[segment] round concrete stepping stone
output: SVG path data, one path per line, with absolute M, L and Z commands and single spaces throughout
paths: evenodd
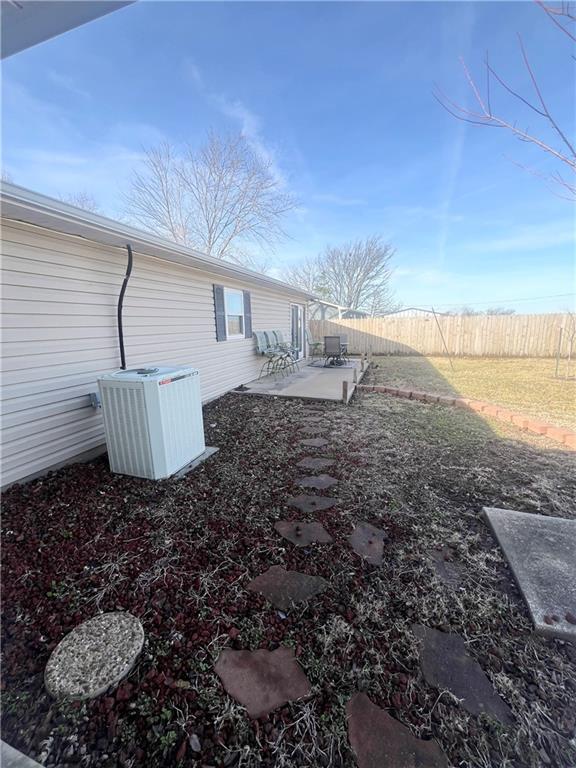
M 296 603 L 305 601 L 324 591 L 328 585 L 327 581 L 320 577 L 311 576 L 294 571 L 287 571 L 281 566 L 272 566 L 265 572 L 257 577 L 247 585 L 249 590 L 262 594 L 274 605 L 282 611 L 287 611 Z
M 263 717 L 284 704 L 311 695 L 311 685 L 296 659 L 292 648 L 280 647 L 273 651 L 262 650 L 252 651 L 237 651 L 227 648 L 222 651 L 215 665 L 215 670 L 228 694 L 245 707 L 250 717 L 254 719 Z
M 285 538 L 298 547 L 306 547 L 313 543 L 331 543 L 333 540 L 320 522 L 294 522 L 282 520 L 275 523 L 274 528 Z
M 324 438 L 307 438 L 309 439 L 304 439 L 299 442 L 306 447 L 311 447 L 320 448 L 325 446 L 329 444 L 328 440 Z
M 338 480 L 330 475 L 324 474 L 320 474 L 316 476 L 310 476 L 298 478 L 295 481 L 296 484 L 305 488 L 311 488 L 319 490 L 324 490 L 338 484 Z
M 318 470 L 328 469 L 336 463 L 335 459 L 324 457 L 306 457 L 299 462 L 298 462 L 296 466 L 301 469 Z
M 421 740 L 413 735 L 408 728 L 371 702 L 364 693 L 356 693 L 348 703 L 346 709 L 348 724 L 348 735 L 351 746 L 357 758 L 358 768 L 448 768 L 449 761 L 435 740 Z
M 461 700 L 460 705 L 467 711 L 474 715 L 487 714 L 506 724 L 513 723 L 513 715 L 510 708 L 495 691 L 490 681 L 477 661 L 468 655 L 463 638 L 456 634 L 445 633 L 416 623 L 412 628 L 420 643 L 420 664 L 425 679 L 432 687 L 448 690 Z
M 356 524 L 353 533 L 347 538 L 354 551 L 372 565 L 381 566 L 383 557 L 383 543 L 387 537 L 386 533 L 368 523 L 362 522 Z
M 318 496 L 304 495 L 299 495 L 288 499 L 287 504 L 305 513 L 309 513 L 314 511 L 330 509 L 332 507 L 336 505 L 336 500 L 332 498 Z
M 53 651 L 46 666 L 44 678 L 47 690 L 53 697 L 79 700 L 95 698 L 117 684 L 129 673 L 142 649 L 144 641 L 144 632 L 141 622 L 133 615 L 123 612 L 112 612 L 96 616 L 79 625 L 63 638 Z

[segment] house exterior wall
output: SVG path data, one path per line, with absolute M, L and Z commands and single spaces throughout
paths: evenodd
M 127 251 L 23 223 L 3 220 L 3 266 L 2 271 L 3 327 L 2 350 L 3 385 L 2 390 L 3 427 L 2 440 L 3 486 L 35 475 L 101 447 L 105 441 L 101 412 L 91 408 L 89 394 L 97 390 L 96 377 L 119 367 L 116 315 L 118 296 L 126 268 Z M 213 296 L 213 283 L 251 291 L 253 329 L 279 329 L 290 338 L 290 303 L 304 303 L 291 293 L 224 277 L 135 253 L 132 273 L 124 301 L 124 335 L 128 368 L 154 363 L 190 364 L 200 370 L 203 402 L 257 377 L 263 360 L 255 354 L 253 339 L 216 340 Z

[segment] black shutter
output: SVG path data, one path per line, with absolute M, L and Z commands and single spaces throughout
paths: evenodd
M 252 338 L 253 333 L 252 330 L 251 297 L 249 291 L 243 291 L 244 320 L 244 334 L 245 338 Z
M 214 284 L 213 289 L 215 314 L 216 336 L 217 341 L 224 341 L 227 339 L 224 288 L 223 286 Z

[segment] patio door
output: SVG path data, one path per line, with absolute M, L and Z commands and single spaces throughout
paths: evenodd
M 304 327 L 303 306 L 294 304 L 291 307 L 291 339 L 292 345 L 298 352 L 298 358 L 302 358 L 304 353 Z

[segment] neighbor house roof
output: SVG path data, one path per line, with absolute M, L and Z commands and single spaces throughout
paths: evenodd
M 78 236 L 113 247 L 125 248 L 128 243 L 138 253 L 181 264 L 225 277 L 265 286 L 309 300 L 314 300 L 313 295 L 284 282 L 227 261 L 212 258 L 200 252 L 131 226 L 79 208 L 10 183 L 2 182 L 1 207 L 3 217 L 32 224 L 66 234 Z

